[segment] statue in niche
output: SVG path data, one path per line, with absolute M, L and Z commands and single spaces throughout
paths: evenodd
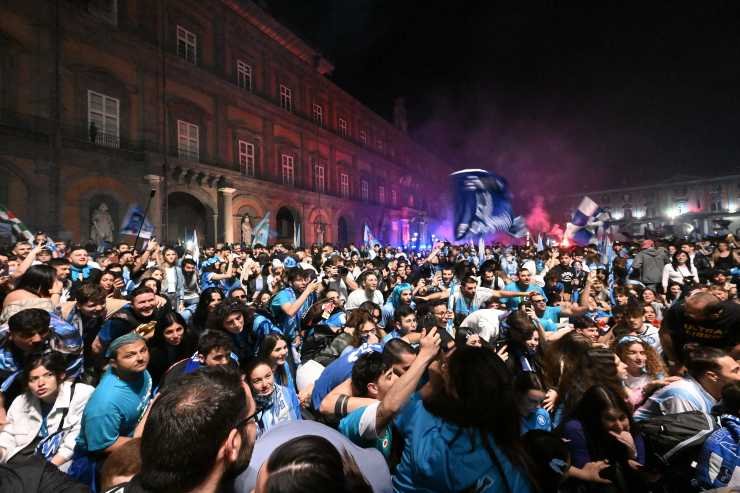
M 316 230 L 316 243 L 323 246 L 324 242 L 325 230 L 326 230 L 325 225 L 320 222 L 316 224 L 315 232 Z
M 241 225 L 241 240 L 247 247 L 251 246 L 253 235 L 253 229 L 251 223 L 249 215 L 244 215 Z
M 113 243 L 114 239 L 114 225 L 112 217 L 108 210 L 108 206 L 104 203 L 101 203 L 93 212 L 91 216 L 90 237 L 91 241 L 96 244 L 99 244 L 104 241 Z

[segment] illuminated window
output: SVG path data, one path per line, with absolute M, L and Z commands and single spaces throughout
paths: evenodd
M 339 132 L 342 137 L 346 137 L 348 133 L 348 125 L 346 120 L 342 118 L 338 119 Z
M 241 140 L 238 141 L 239 148 L 239 161 L 241 172 L 248 176 L 255 176 L 255 147 L 252 143 Z
M 292 111 L 293 107 L 292 100 L 292 91 L 293 90 L 282 84 L 280 86 L 280 104 L 282 108 L 288 111 Z
M 282 181 L 283 185 L 294 186 L 295 181 L 294 168 L 294 157 L 286 154 L 282 154 L 281 157 Z
M 183 27 L 178 25 L 177 28 L 177 54 L 181 57 L 193 64 L 197 64 L 197 36 L 193 33 Z
M 325 167 L 315 160 L 314 167 L 314 175 L 315 191 L 321 193 L 325 193 Z
M 199 126 L 182 120 L 177 120 L 178 142 L 178 152 L 179 158 L 192 161 L 199 161 Z
M 250 91 L 252 90 L 252 67 L 248 64 L 241 60 L 237 60 L 237 83 L 240 88 Z

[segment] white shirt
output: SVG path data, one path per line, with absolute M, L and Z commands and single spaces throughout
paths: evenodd
M 496 309 L 480 309 L 472 313 L 465 318 L 459 327 L 474 329 L 478 331 L 481 338 L 488 342 L 494 341 L 499 338 L 500 328 L 500 317 L 507 312 Z
M 367 301 L 371 301 L 381 307 L 384 305 L 384 298 L 381 292 L 378 290 L 373 291 L 372 299 L 368 298 L 367 294 L 364 289 L 360 288 L 352 291 L 347 298 L 345 305 L 345 310 L 352 310 L 358 308 L 363 303 Z

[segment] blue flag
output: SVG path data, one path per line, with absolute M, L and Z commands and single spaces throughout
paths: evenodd
M 511 202 L 511 197 L 506 180 L 502 177 L 481 169 L 466 169 L 451 174 L 455 204 L 455 239 L 459 241 L 467 236 L 476 236 L 499 232 L 506 232 L 515 236 L 521 236 L 525 234 L 524 222 L 521 217 L 514 218 Z
M 363 243 L 368 249 L 372 249 L 372 247 L 377 241 L 372 232 L 367 224 L 364 224 L 363 237 Z
M 253 229 L 253 233 L 252 246 L 259 244 L 265 246 L 268 244 L 269 236 L 269 218 L 270 212 L 268 211 L 265 215 Z
M 565 238 L 581 246 L 588 245 L 592 240 L 596 238 L 599 230 L 607 230 L 611 215 L 586 195 L 582 200 L 574 213 L 571 221 L 566 225 Z
M 145 216 L 141 208 L 137 205 L 132 204 L 129 208 L 121 224 L 122 224 L 120 234 L 136 236 L 141 230 L 140 237 L 144 239 L 150 239 L 154 232 L 154 226 Z

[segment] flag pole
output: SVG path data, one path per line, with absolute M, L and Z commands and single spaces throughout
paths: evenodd
M 134 246 L 134 250 L 136 250 L 137 244 L 140 237 L 140 234 L 145 223 L 147 217 L 151 202 L 156 193 L 156 189 L 151 189 L 149 197 L 144 212 L 144 216 L 141 222 L 135 239 Z

